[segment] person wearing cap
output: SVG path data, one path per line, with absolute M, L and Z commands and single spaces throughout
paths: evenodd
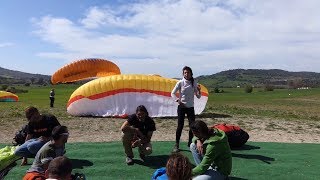
M 52 140 L 48 141 L 37 153 L 32 165 L 24 177 L 23 180 L 29 180 L 33 178 L 31 177 L 38 176 L 43 176 L 44 178 L 44 174 L 49 165 L 50 161 L 57 157 L 62 156 L 65 154 L 65 143 L 67 142 L 69 135 L 68 130 L 66 126 L 61 126 L 59 125 L 54 128 L 52 132 Z

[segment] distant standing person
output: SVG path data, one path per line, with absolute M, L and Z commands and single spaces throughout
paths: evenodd
M 18 156 L 24 157 L 23 158 L 21 165 L 26 165 L 27 163 L 27 158 L 34 158 L 37 153 L 42 146 L 51 139 L 51 134 L 54 127 L 60 125 L 60 124 L 56 118 L 56 117 L 52 115 L 48 115 L 40 114 L 37 108 L 33 107 L 28 107 L 25 111 L 26 117 L 28 121 L 28 129 L 26 138 L 25 143 L 18 147 L 14 153 Z
M 198 98 L 202 97 L 201 96 L 201 91 L 200 85 L 197 84 L 194 80 L 192 70 L 190 67 L 186 66 L 182 69 L 183 74 L 183 78 L 179 81 L 177 83 L 171 93 L 171 95 L 178 104 L 177 112 L 178 116 L 178 125 L 176 131 L 176 141 L 173 150 L 173 152 L 178 152 L 179 150 L 179 144 L 182 131 L 184 124 L 185 113 L 186 115 L 187 113 L 188 123 L 189 121 L 189 126 L 195 121 L 194 100 L 194 94 Z M 189 129 L 188 146 L 190 146 L 193 135 L 191 131 Z M 175 96 L 178 91 L 179 93 L 179 97 Z
M 50 107 L 54 107 L 55 96 L 55 92 L 53 88 L 50 92 L 50 98 L 49 96 L 50 100 Z
M 129 116 L 127 121 L 125 121 L 121 127 L 121 131 L 123 132 L 122 137 L 123 146 L 125 151 L 126 156 L 126 163 L 129 165 L 133 165 L 133 153 L 132 148 L 138 147 L 139 149 L 140 158 L 144 161 L 146 155 L 150 155 L 152 153 L 151 138 L 154 130 L 155 131 L 156 130 L 155 123 L 151 117 L 149 117 L 148 112 L 145 106 L 141 105 L 136 108 L 136 113 Z

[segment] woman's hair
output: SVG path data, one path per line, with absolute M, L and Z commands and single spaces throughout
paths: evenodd
M 191 76 L 190 80 L 193 88 L 194 86 L 194 82 L 193 73 L 191 68 L 187 66 L 184 66 L 182 71 L 184 72 L 186 70 L 190 72 Z
M 206 135 L 210 135 L 214 134 L 213 128 L 212 130 L 211 128 L 209 129 L 206 123 L 200 120 L 198 120 L 194 121 L 190 126 L 190 129 L 193 131 L 201 133 Z
M 63 135 L 64 133 L 68 133 L 68 128 L 66 126 L 62 126 L 58 125 L 57 127 L 56 125 L 52 131 L 52 137 L 54 140 L 58 140 L 62 134 Z
M 140 110 L 141 111 L 145 113 L 146 113 L 147 117 L 148 116 L 148 112 L 145 106 L 144 105 L 140 105 L 136 108 L 136 112 L 137 114 Z
M 169 179 L 170 180 L 191 180 L 192 174 L 192 167 L 190 162 L 188 158 L 185 156 L 179 153 L 175 153 L 171 154 L 167 162 L 166 167 L 166 173 Z

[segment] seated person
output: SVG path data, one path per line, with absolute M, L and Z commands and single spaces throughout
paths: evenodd
M 125 121 L 121 127 L 121 131 L 123 132 L 122 137 L 123 146 L 127 157 L 125 162 L 129 165 L 133 165 L 133 153 L 132 148 L 138 147 L 139 148 L 140 158 L 144 161 L 146 155 L 150 155 L 152 153 L 151 138 L 154 130 L 155 131 L 156 130 L 155 123 L 148 115 L 148 112 L 145 106 L 141 105 L 139 106 L 138 106 L 136 110 L 136 114 L 133 114 L 129 116 L 127 121 Z
M 34 158 L 37 153 L 42 146 L 47 142 L 49 141 L 51 137 L 51 133 L 54 127 L 60 124 L 54 115 L 44 115 L 40 114 L 37 108 L 33 107 L 28 107 L 25 112 L 27 120 L 28 120 L 28 129 L 26 138 L 25 143 L 24 143 L 16 149 L 15 154 L 15 155 L 20 156 L 24 157 L 23 158 L 21 165 L 26 165 L 27 163 L 27 158 Z
M 191 129 L 195 137 L 194 137 L 190 146 L 191 151 L 196 165 L 196 167 L 192 169 L 192 174 L 195 180 L 200 179 L 214 179 L 223 180 L 228 178 L 228 176 L 231 172 L 232 164 L 232 160 L 231 151 L 229 146 L 227 137 L 223 131 L 214 128 L 212 129 L 207 127 L 206 123 L 198 120 L 191 124 Z
M 45 173 L 47 178 L 47 180 L 71 180 L 72 164 L 71 160 L 64 156 L 60 156 L 53 159 L 49 164 L 48 168 Z
M 44 145 L 38 152 L 34 160 L 32 165 L 28 171 L 23 179 L 24 180 L 31 180 L 33 176 L 40 176 L 40 175 L 44 176 L 45 171 L 47 168 L 50 161 L 55 158 L 61 156 L 63 156 L 65 152 L 65 144 L 67 141 L 69 135 L 68 130 L 66 126 L 57 126 L 53 129 L 52 134 L 52 140 L 51 140 Z
M 153 175 L 152 180 L 191 180 L 192 174 L 191 176 L 192 167 L 190 162 L 188 158 L 185 156 L 179 153 L 172 153 L 167 161 L 166 168 L 161 168 L 157 170 L 156 171 Z

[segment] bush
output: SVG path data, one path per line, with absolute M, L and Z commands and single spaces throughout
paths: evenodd
M 10 92 L 14 94 L 21 93 L 28 93 L 28 90 L 18 89 L 14 87 L 10 87 L 5 90 L 8 92 Z
M 25 86 L 30 86 L 31 84 L 32 83 L 28 82 L 23 85 Z
M 8 86 L 9 85 L 2 85 L 1 88 L 1 90 L 7 90 Z
M 214 93 L 220 93 L 220 91 L 218 87 L 215 87 L 214 89 Z
M 274 90 L 274 86 L 270 85 L 265 85 L 264 90 L 265 91 L 273 91 Z
M 252 93 L 253 89 L 253 86 L 251 85 L 246 85 L 244 90 L 245 90 L 246 93 Z

